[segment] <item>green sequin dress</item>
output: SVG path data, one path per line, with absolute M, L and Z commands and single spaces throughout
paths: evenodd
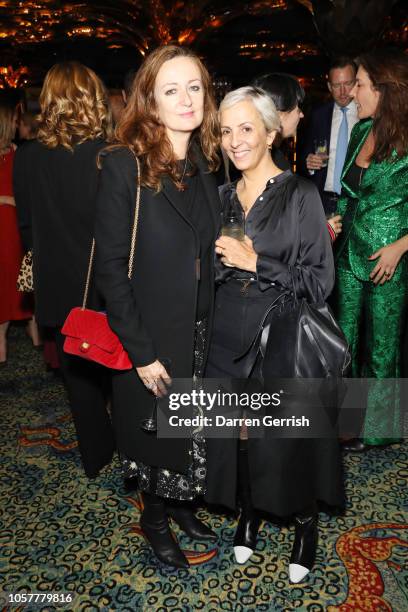
M 378 163 L 372 162 L 362 177 L 360 185 L 356 188 L 347 183 L 347 175 L 372 127 L 372 119 L 358 122 L 352 132 L 342 176 L 342 196 L 338 202 L 338 211 L 343 217 L 343 231 L 336 247 L 336 271 L 335 308 L 338 320 L 350 344 L 352 352 L 352 376 L 383 380 L 382 384 L 374 381 L 369 387 L 362 437 L 367 445 L 380 445 L 398 440 L 401 436 L 400 392 L 397 380 L 400 376 L 402 336 L 406 319 L 408 267 L 408 254 L 403 256 L 391 280 L 382 285 L 375 286 L 368 277 L 377 262 L 368 260 L 369 256 L 380 248 L 396 241 L 408 233 L 408 156 L 398 159 L 396 155 L 389 160 Z

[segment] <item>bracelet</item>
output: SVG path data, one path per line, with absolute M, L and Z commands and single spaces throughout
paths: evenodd
M 327 227 L 330 235 L 331 240 L 333 243 L 336 239 L 337 235 L 333 228 L 332 227 L 329 223 L 327 223 Z

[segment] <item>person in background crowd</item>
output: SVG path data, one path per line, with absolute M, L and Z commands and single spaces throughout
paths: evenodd
M 260 88 L 267 92 L 272 99 L 278 112 L 281 123 L 281 130 L 275 139 L 272 146 L 272 157 L 275 164 L 283 171 L 291 168 L 289 161 L 280 148 L 282 144 L 287 138 L 295 138 L 299 122 L 304 116 L 301 109 L 305 96 L 305 92 L 296 77 L 285 73 L 270 73 L 257 77 L 252 83 L 252 85 Z
M 333 100 L 324 104 L 313 111 L 307 128 L 300 158 L 300 164 L 303 174 L 310 177 L 319 189 L 325 211 L 328 216 L 337 211 L 337 201 L 341 191 L 340 179 L 351 131 L 358 119 L 356 106 L 350 93 L 355 84 L 356 68 L 354 62 L 347 58 L 340 58 L 332 61 L 328 74 L 327 85 Z
M 110 462 L 115 448 L 114 437 L 110 419 L 106 406 L 107 375 L 105 370 L 95 364 L 66 354 L 63 350 L 64 339 L 60 330 L 71 309 L 82 304 L 93 235 L 96 196 L 99 174 L 96 157 L 112 134 L 112 120 L 106 91 L 101 81 L 93 71 L 77 62 L 63 62 L 52 67 L 46 75 L 40 97 L 41 112 L 37 139 L 26 143 L 15 156 L 14 187 L 22 235 L 26 246 L 33 249 L 33 275 L 35 295 L 35 314 L 38 325 L 54 329 L 59 359 L 68 394 L 84 469 L 88 477 L 95 477 L 103 466 Z
M 281 121 L 281 131 L 277 136 L 272 146 L 272 157 L 275 164 L 282 170 L 290 169 L 290 164 L 280 147 L 287 138 L 295 138 L 299 121 L 304 117 L 301 107 L 305 97 L 305 93 L 297 78 L 289 74 L 283 73 L 270 73 L 258 77 L 253 81 L 253 85 L 259 87 L 268 93 L 275 105 Z M 328 219 L 328 229 L 333 242 L 341 231 L 342 225 L 341 218 L 338 214 Z
M 38 115 L 40 110 L 39 107 L 35 110 L 22 110 L 17 124 L 18 132 L 18 137 L 19 147 L 23 146 L 25 142 L 36 138 L 38 127 Z M 44 355 L 46 363 L 52 362 L 53 366 L 58 367 L 58 360 L 56 353 L 55 343 L 52 343 L 51 352 L 49 349 L 49 343 L 40 331 L 33 316 L 32 321 L 30 324 L 34 332 L 29 334 L 32 338 L 34 346 L 39 347 L 42 345 L 44 346 Z M 46 355 L 49 351 L 52 358 L 47 360 Z M 29 250 L 23 241 L 24 251 Z
M 136 75 L 123 117 L 117 129 L 118 146 L 101 158 L 102 171 L 96 223 L 97 276 L 99 287 L 105 299 L 109 324 L 121 341 L 133 364 L 133 370 L 113 374 L 113 418 L 125 476 L 138 478 L 144 505 L 141 520 L 142 529 L 156 556 L 167 565 L 185 568 L 190 566 L 169 528 L 168 519 L 173 518 L 189 536 L 195 539 L 214 540 L 217 536 L 194 516 L 191 501 L 205 492 L 205 441 L 197 432 L 192 439 L 176 438 L 164 439 L 144 429 L 143 423 L 152 414 L 157 396 L 163 394 L 171 376 L 182 378 L 201 377 L 207 353 L 207 336 L 213 305 L 213 249 L 218 230 L 220 207 L 215 178 L 212 173 L 218 166 L 219 130 L 209 74 L 197 56 L 188 47 L 161 46 L 148 56 Z M 132 278 L 127 275 L 138 178 L 136 160 L 132 150 L 139 157 L 141 168 L 141 200 Z
M 312 294 L 312 299 L 330 294 L 334 280 L 333 256 L 320 198 L 314 183 L 276 166 L 270 153 L 274 138 L 280 129 L 280 118 L 269 95 L 258 88 L 244 87 L 227 94 L 219 109 L 223 147 L 232 161 L 242 173 L 242 178 L 221 188 L 223 212 L 244 220 L 244 240 L 222 235 L 216 242 L 216 252 L 219 256 L 216 265 L 217 288 L 213 329 L 206 372 L 206 378 L 246 379 L 246 366 L 240 357 L 250 345 L 268 308 L 284 290 L 292 291 L 294 286 L 300 295 Z M 259 511 L 265 511 L 281 517 L 295 516 L 295 538 L 289 566 L 290 581 L 301 582 L 313 567 L 317 545 L 317 501 L 342 507 L 344 500 L 338 439 L 315 440 L 247 437 L 241 429 L 241 439 L 207 439 L 208 453 L 207 501 L 235 509 L 238 498 L 241 513 L 234 541 L 234 552 L 237 563 L 245 563 L 254 552 L 261 520 Z M 257 377 L 256 364 L 249 377 Z
M 132 88 L 135 77 L 137 72 L 137 68 L 130 68 L 126 73 L 123 82 L 123 87 L 121 91 L 123 100 L 125 105 L 126 105 L 131 93 Z
M 407 304 L 408 236 L 408 124 L 405 120 L 408 103 L 408 59 L 405 53 L 384 49 L 360 57 L 356 83 L 349 93 L 356 102 L 360 122 L 353 128 L 342 177 L 342 196 L 338 203 L 338 212 L 343 215 L 344 231 L 337 248 L 337 280 L 335 288 L 335 303 L 338 320 L 352 348 L 352 376 L 376 379 L 395 379 L 400 377 L 401 365 L 401 348 Z M 343 444 L 347 450 L 362 451 L 368 448 L 398 441 L 401 436 L 398 394 L 387 384 L 372 386 L 368 392 L 366 416 L 361 439 L 352 439 Z
M 125 107 L 125 104 L 121 93 L 109 93 L 109 101 L 112 113 L 114 125 L 116 126 L 120 121 L 123 112 Z
M 36 138 L 38 129 L 38 121 L 37 117 L 40 111 L 36 112 L 27 110 L 22 113 L 18 125 L 19 139 L 23 141 L 28 140 L 32 140 Z
M 32 319 L 32 309 L 28 296 L 17 290 L 17 280 L 24 252 L 18 228 L 16 209 L 12 180 L 16 147 L 12 142 L 16 130 L 17 114 L 14 102 L 5 92 L 0 92 L 0 294 L 0 364 L 5 364 L 7 360 L 7 334 L 10 322 L 20 320 L 31 319 L 27 330 L 34 343 L 37 343 L 36 326 Z

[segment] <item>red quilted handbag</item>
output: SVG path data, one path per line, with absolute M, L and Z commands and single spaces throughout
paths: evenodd
M 94 361 L 109 368 L 120 370 L 132 369 L 132 364 L 118 337 L 110 328 L 105 313 L 79 307 L 76 307 L 71 310 L 60 333 L 66 336 L 64 343 L 64 352 L 81 357 L 88 360 Z
M 109 326 L 106 314 L 86 308 L 88 294 L 95 249 L 95 239 L 92 244 L 87 276 L 82 307 L 76 307 L 71 310 L 62 328 L 61 333 L 66 336 L 64 343 L 64 352 L 101 364 L 114 370 L 127 370 L 132 368 L 132 363 L 119 339 Z M 140 167 L 138 158 L 135 156 L 137 167 L 138 176 L 135 211 L 131 240 L 128 268 L 128 278 L 131 279 L 133 271 L 133 263 L 140 204 Z

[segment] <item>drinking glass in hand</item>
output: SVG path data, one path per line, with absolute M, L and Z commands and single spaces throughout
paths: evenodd
M 242 241 L 244 240 L 244 226 L 243 219 L 239 217 L 235 211 L 231 211 L 223 217 L 223 223 L 221 229 L 221 236 L 227 236 Z
M 327 140 L 325 139 L 319 139 L 314 141 L 315 143 L 315 154 L 322 158 L 322 166 L 323 168 L 327 166 L 329 157 L 328 152 Z
M 155 395 L 153 411 L 150 417 L 142 420 L 140 425 L 140 429 L 148 433 L 153 433 L 157 432 L 157 412 L 159 397 Z M 171 361 L 168 359 L 160 359 L 160 361 L 164 368 L 165 368 L 168 375 L 171 379 Z

